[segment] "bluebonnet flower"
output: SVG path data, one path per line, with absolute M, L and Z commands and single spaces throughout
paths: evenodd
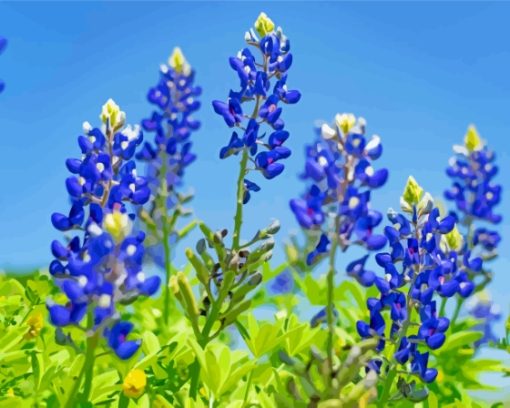
M 493 181 L 499 170 L 495 163 L 496 155 L 481 138 L 474 126 L 470 126 L 465 136 L 464 146 L 454 146 L 455 156 L 451 158 L 446 172 L 453 182 L 452 187 L 444 193 L 445 197 L 455 203 L 456 209 L 452 213 L 464 228 L 463 235 L 466 247 L 487 261 L 497 256 L 497 248 L 501 238 L 498 232 L 491 229 L 479 223 L 499 224 L 503 217 L 495 212 L 495 208 L 501 200 L 502 187 Z M 483 275 L 486 279 L 477 285 L 483 288 L 492 278 L 489 271 L 484 270 Z
M 465 146 L 455 146 L 454 150 L 456 154 L 451 160 L 447 169 L 447 174 L 454 182 L 452 188 L 445 192 L 446 198 L 455 202 L 458 211 L 467 216 L 496 224 L 501 222 L 501 216 L 494 213 L 494 207 L 501 201 L 501 186 L 491 182 L 498 172 L 498 168 L 494 163 L 496 156 L 482 141 L 475 128 L 471 126 L 468 130 L 465 139 Z
M 228 127 L 234 128 L 229 143 L 220 150 L 220 158 L 224 158 L 242 153 L 243 157 L 241 163 L 244 182 L 243 203 L 247 203 L 252 193 L 261 189 L 254 182 L 245 178 L 246 173 L 253 170 L 258 171 L 268 180 L 280 175 L 284 169 L 282 161 L 291 155 L 291 150 L 282 145 L 289 136 L 282 118 L 282 105 L 298 103 L 301 95 L 298 90 L 289 90 L 286 83 L 288 71 L 292 63 L 289 41 L 280 28 L 275 28 L 274 23 L 262 12 L 255 23 L 255 28 L 246 33 L 245 40 L 249 47 L 244 48 L 234 57 L 229 60 L 231 68 L 237 73 L 240 82 L 238 91 L 231 90 L 227 101 L 213 100 L 214 111 L 222 117 Z M 255 166 L 251 169 L 246 168 L 248 157 Z M 252 50 L 262 55 L 258 60 Z
M 493 324 L 501 318 L 501 310 L 499 306 L 494 303 L 487 291 L 482 291 L 472 298 L 472 300 L 468 307 L 469 314 L 481 322 L 473 328 L 483 333 L 483 337 L 476 342 L 474 345 L 478 347 L 484 344 L 492 342 L 497 343 L 499 340 L 498 336 L 493 332 Z
M 120 321 L 117 305 L 131 302 L 140 295 L 149 296 L 157 291 L 160 281 L 159 277 L 146 277 L 142 269 L 142 262 L 144 254 L 144 233 L 132 230 L 135 217 L 126 204 L 142 205 L 148 200 L 150 192 L 147 182 L 143 177 L 137 176 L 135 164 L 132 160 L 135 149 L 142 141 L 142 133 L 138 127 L 124 126 L 125 115 L 113 101 L 109 100 L 103 107 L 101 118 L 104 125 L 101 129 L 92 127 L 87 121 L 84 125 L 84 135 L 77 137 L 82 155 L 79 159 L 71 158 L 66 161 L 67 168 L 73 174 L 65 180 L 71 203 L 71 209 L 67 214 L 54 213 L 51 218 L 53 226 L 58 230 L 73 234 L 64 244 L 57 240 L 52 242 L 51 249 L 54 258 L 49 267 L 49 271 L 67 298 L 67 303 L 62 305 L 49 301 L 48 306 L 51 322 L 58 327 L 71 325 L 83 327 L 90 333 L 101 333 L 107 338 L 107 342 L 120 358 L 125 359 L 131 357 L 139 347 L 140 342 L 126 339 L 132 328 L 131 323 Z M 82 322 L 86 316 L 90 316 L 84 326 Z
M 289 269 L 285 269 L 285 270 L 276 276 L 273 280 L 269 288 L 272 293 L 277 294 L 283 294 L 288 293 L 292 291 L 294 287 L 294 282 L 292 274 Z
M 7 45 L 7 39 L 1 36 L 0 37 L 0 54 L 4 51 Z M 5 84 L 0 78 L 0 93 L 4 90 L 5 86 Z
M 141 218 L 147 223 L 158 228 L 148 228 L 146 232 L 151 233 L 148 237 L 146 245 L 151 258 L 159 265 L 166 268 L 165 262 L 168 257 L 164 255 L 164 239 L 172 243 L 175 238 L 170 230 L 166 237 L 158 236 L 164 231 L 163 224 L 170 224 L 168 210 L 174 210 L 174 215 L 183 215 L 187 211 L 181 208 L 181 204 L 191 198 L 178 190 L 182 187 L 184 173 L 187 167 L 197 158 L 192 151 L 191 134 L 200 128 L 200 122 L 193 118 L 193 114 L 201 107 L 198 98 L 202 89 L 194 84 L 195 73 L 185 58 L 180 48 L 175 48 L 169 59 L 167 64 L 161 65 L 159 82 L 155 86 L 150 88 L 146 99 L 156 108 L 149 117 L 141 121 L 144 130 L 154 134 L 153 142 L 146 141 L 135 157 L 146 164 L 146 177 L 152 194 L 148 206 L 148 211 L 142 211 Z
M 310 182 L 302 197 L 290 200 L 290 206 L 302 228 L 316 232 L 320 237 L 317 248 L 308 256 L 308 263 L 311 264 L 327 251 L 324 240 L 331 239 L 329 220 L 333 225 L 335 240 L 344 251 L 351 244 L 361 245 L 370 250 L 380 250 L 386 243 L 386 237 L 381 234 L 375 234 L 374 229 L 381 223 L 382 215 L 369 207 L 371 191 L 384 185 L 388 177 L 388 170 L 383 168 L 375 170 L 371 163 L 382 155 L 382 147 L 379 136 L 373 136 L 369 141 L 365 136 L 365 121 L 361 118 L 356 119 L 353 114 L 338 114 L 335 119 L 335 126 L 322 125 L 319 139 L 311 145 L 306 147 L 306 162 L 302 179 Z M 350 271 L 351 275 L 358 276 L 354 271 Z M 326 215 L 333 214 L 333 220 Z M 370 280 L 370 273 L 364 277 Z
M 370 314 L 370 322 L 361 321 L 357 323 L 358 332 L 362 338 L 375 337 L 379 339 L 378 351 L 382 351 L 389 340 L 397 345 L 393 356 L 396 362 L 404 366 L 410 360 L 410 372 L 417 375 L 425 382 L 432 382 L 437 375 L 437 370 L 427 367 L 429 352 L 422 349 L 434 350 L 442 346 L 445 340 L 445 333 L 450 324 L 449 318 L 437 315 L 436 302 L 437 297 L 449 298 L 457 294 L 463 298 L 468 297 L 474 291 L 474 284 L 468 277 L 468 273 L 478 273 L 481 267 L 481 259 L 473 256 L 465 247 L 459 232 L 455 226 L 455 217 L 451 215 L 441 217 L 430 196 L 410 176 L 401 201 L 402 209 L 407 215 L 389 210 L 388 217 L 391 224 L 384 228 L 391 250 L 376 255 L 376 261 L 384 271 L 384 277 L 372 277 L 372 274 L 364 270 L 364 258 L 349 268 L 362 279 L 366 274 L 365 286 L 375 285 L 381 295 L 377 298 L 370 298 L 367 303 Z M 383 310 L 389 310 L 390 326 L 388 332 L 386 320 L 383 314 Z M 413 309 L 418 312 L 420 322 L 412 321 Z M 419 327 L 417 331 L 409 335 L 408 330 L 412 324 Z

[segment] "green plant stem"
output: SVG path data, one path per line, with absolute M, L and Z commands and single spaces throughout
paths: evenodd
M 165 325 L 168 325 L 169 321 L 170 307 L 170 290 L 169 283 L 171 275 L 171 250 L 169 240 L 170 233 L 169 229 L 167 201 L 168 201 L 168 186 L 166 177 L 167 169 L 167 159 L 166 152 L 162 151 L 161 155 L 162 165 L 160 171 L 160 190 L 158 198 L 159 203 L 158 204 L 162 219 L 162 236 L 164 255 L 165 276 L 164 295 L 164 308 L 163 317 Z
M 397 373 L 396 367 L 392 367 L 388 373 L 386 379 L 382 394 L 380 399 L 377 404 L 378 408 L 385 408 L 388 400 L 390 396 L 391 388 Z
M 242 153 L 242 157 L 240 163 L 239 173 L 237 183 L 236 211 L 234 219 L 234 227 L 232 249 L 235 250 L 239 248 L 240 242 L 240 235 L 242 223 L 243 213 L 244 186 L 244 178 L 246 174 L 246 170 L 249 156 L 248 151 L 245 147 Z
M 97 346 L 98 340 L 98 333 L 95 333 L 94 335 L 87 339 L 87 343 L 86 358 L 84 365 L 85 376 L 84 385 L 82 396 L 82 401 L 88 401 L 92 387 L 92 381 L 94 369 L 95 355 L 95 350 Z
M 450 321 L 450 326 L 452 330 L 453 330 L 460 313 L 461 308 L 464 300 L 463 298 L 457 298 L 456 301 L 456 306 L 454 312 Z
M 253 370 L 251 370 L 249 375 L 248 378 L 245 392 L 243 401 L 242 408 L 244 408 L 246 405 L 248 401 L 249 391 L 250 391 L 253 374 Z
M 65 408 L 75 408 L 79 399 L 85 402 L 88 401 L 91 389 L 95 356 L 95 352 L 99 338 L 99 333 L 94 333 L 92 336 L 88 337 L 86 343 L 85 360 L 79 375 L 74 384 L 65 405 Z M 93 327 L 94 319 L 92 311 L 88 313 L 88 324 L 89 329 Z M 79 397 L 79 390 L 83 380 L 84 384 L 84 389 L 80 399 Z
M 327 314 L 328 336 L 327 348 L 329 371 L 330 385 L 332 385 L 333 378 L 334 350 L 334 337 L 335 333 L 334 316 L 334 286 L 335 264 L 335 259 L 337 247 L 336 237 L 331 241 L 330 248 L 331 248 L 329 256 L 329 267 L 327 275 Z
M 442 299 L 440 308 L 439 312 L 439 316 L 441 317 L 445 315 L 446 309 L 447 298 L 446 297 Z

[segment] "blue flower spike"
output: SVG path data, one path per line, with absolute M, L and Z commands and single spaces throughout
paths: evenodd
M 242 153 L 242 169 L 243 177 L 250 172 L 259 172 L 265 179 L 273 179 L 282 173 L 285 167 L 283 161 L 291 155 L 291 150 L 283 145 L 289 136 L 281 115 L 285 106 L 297 103 L 301 96 L 299 90 L 289 90 L 287 84 L 287 76 L 293 60 L 289 41 L 280 27 L 277 28 L 273 22 L 265 13 L 261 13 L 255 23 L 254 28 L 245 34 L 246 47 L 229 59 L 230 66 L 236 73 L 239 79 L 239 89 L 230 91 L 227 101 L 217 100 L 213 101 L 212 105 L 215 112 L 222 117 L 226 124 L 232 131 L 229 143 L 220 150 L 220 159 Z M 259 191 L 260 187 L 252 181 L 244 178 L 243 204 L 249 203 L 252 193 Z M 254 166 L 247 169 L 248 159 Z
M 373 164 L 382 154 L 382 147 L 380 137 L 376 135 L 369 139 L 365 136 L 366 123 L 363 118 L 357 118 L 352 114 L 337 114 L 333 125 L 324 124 L 318 129 L 319 137 L 313 144 L 306 147 L 305 151 L 306 157 L 305 168 L 301 178 L 308 183 L 304 194 L 299 198 L 290 200 L 290 207 L 301 227 L 305 230 L 316 233 L 320 238 L 316 249 L 307 256 L 307 263 L 311 265 L 320 259 L 320 255 L 328 252 L 324 239 L 332 239 L 328 230 L 329 220 L 335 225 L 335 240 L 344 251 L 351 245 L 360 245 L 370 251 L 382 249 L 388 240 L 384 235 L 374 233 L 374 229 L 379 225 L 382 219 L 382 214 L 370 207 L 371 191 L 381 187 L 386 183 L 388 176 L 388 169 L 374 169 Z M 370 273 L 364 276 L 370 282 Z M 360 275 L 349 273 L 355 277 Z
M 152 261 L 165 271 L 163 318 L 165 323 L 169 324 L 170 289 L 168 284 L 172 268 L 171 261 L 172 249 L 184 235 L 177 232 L 178 221 L 192 212 L 184 206 L 192 199 L 192 194 L 183 192 L 184 176 L 187 169 L 197 158 L 192 149 L 193 145 L 192 136 L 200 127 L 200 122 L 193 117 L 200 107 L 199 97 L 202 91 L 195 83 L 195 72 L 178 46 L 173 51 L 166 64 L 161 65 L 159 82 L 150 88 L 147 97 L 148 101 L 154 108 L 150 116 L 140 122 L 144 131 L 154 135 L 152 142 L 146 141 L 138 152 L 136 158 L 145 164 L 147 181 L 151 193 L 148 202 L 139 212 L 140 217 L 145 224 L 147 236 L 147 253 Z
M 365 286 L 375 285 L 379 292 L 379 298 L 369 298 L 367 306 L 370 312 L 370 319 L 369 323 L 362 321 L 358 322 L 358 333 L 363 338 L 379 338 L 379 352 L 390 342 L 396 345 L 393 356 L 396 364 L 403 366 L 426 383 L 434 381 L 438 370 L 428 367 L 429 350 L 436 350 L 444 344 L 450 323 L 448 318 L 439 315 L 436 305 L 438 299 L 446 299 L 457 295 L 463 298 L 469 296 L 474 291 L 474 286 L 468 275 L 467 271 L 473 271 L 473 264 L 481 264 L 480 258 L 474 263 L 455 224 L 456 218 L 451 215 L 441 216 L 430 195 L 426 193 L 413 177 L 409 177 L 401 201 L 402 214 L 392 210 L 388 212 L 389 225 L 384 230 L 390 246 L 390 251 L 376 254 L 376 262 L 384 271 L 384 277 L 375 276 L 371 284 L 371 274 Z M 349 268 L 363 278 L 364 263 L 360 262 Z M 419 328 L 412 334 L 408 333 L 413 325 Z M 388 320 L 381 312 L 385 310 L 389 310 Z M 413 320 L 413 316 L 420 316 L 418 321 Z M 385 331 L 388 324 L 390 331 Z M 391 369 L 397 369 L 394 364 Z
M 502 216 L 496 212 L 496 207 L 500 203 L 502 195 L 502 186 L 494 180 L 499 171 L 496 161 L 496 155 L 481 137 L 474 126 L 469 126 L 464 139 L 464 145 L 454 145 L 454 155 L 450 160 L 446 173 L 452 181 L 452 185 L 444 194 L 445 198 L 454 203 L 455 209 L 452 213 L 461 228 L 461 234 L 464 239 L 464 244 L 469 251 L 465 251 L 465 257 L 472 271 L 468 273 L 470 279 L 480 278 L 476 283 L 477 288 L 483 289 L 492 279 L 491 271 L 481 267 L 480 258 L 487 262 L 498 257 L 497 249 L 501 239 L 499 232 L 489 225 L 498 225 L 502 220 Z M 474 260 L 469 262 L 468 257 Z
M 126 340 L 133 327 L 131 323 L 121 321 L 118 306 L 124 303 L 130 303 L 139 296 L 151 296 L 158 290 L 160 278 L 146 276 L 142 268 L 145 234 L 134 229 L 136 215 L 130 212 L 130 205 L 138 206 L 147 202 L 150 192 L 147 180 L 137 175 L 135 163 L 132 159 L 136 148 L 142 141 L 142 132 L 138 126 L 125 126 L 125 115 L 111 98 L 103 107 L 101 114 L 102 128 L 95 128 L 86 122 L 83 127 L 84 134 L 78 137 L 81 154 L 80 158 L 70 158 L 65 162 L 71 174 L 65 181 L 72 207 L 69 212 L 52 214 L 51 220 L 55 229 L 72 234 L 65 243 L 57 240 L 52 242 L 51 248 L 54 258 L 49 267 L 50 273 L 68 300 L 65 304 L 57 304 L 50 300 L 47 305 L 51 322 L 58 327 L 74 326 L 83 328 L 89 337 L 105 336 L 107 343 L 120 359 L 128 359 L 139 349 L 140 341 Z

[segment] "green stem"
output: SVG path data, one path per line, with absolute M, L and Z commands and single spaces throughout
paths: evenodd
M 457 298 L 457 301 L 455 309 L 450 322 L 450 326 L 453 331 L 457 319 L 460 313 L 461 308 L 463 303 L 464 298 Z
M 95 356 L 95 351 L 99 338 L 99 333 L 94 333 L 93 335 L 87 338 L 86 343 L 85 360 L 79 375 L 74 384 L 65 405 L 65 408 L 74 408 L 77 404 L 78 400 L 80 399 L 84 402 L 88 401 L 91 389 Z M 88 329 L 92 328 L 94 322 L 94 318 L 91 310 L 88 314 Z M 79 398 L 79 390 L 83 380 L 84 382 L 84 389 L 81 398 Z
M 388 373 L 383 390 L 381 397 L 376 405 L 380 408 L 385 408 L 388 400 L 390 396 L 391 388 L 397 373 L 396 367 L 392 367 Z
M 330 385 L 332 385 L 333 375 L 334 343 L 335 328 L 334 321 L 334 285 L 335 263 L 335 258 L 337 247 L 336 239 L 332 239 L 329 260 L 329 269 L 327 275 L 327 314 L 328 336 L 327 348 L 329 371 Z
M 439 312 L 439 316 L 441 317 L 445 315 L 446 309 L 447 298 L 446 297 L 442 299 L 440 308 Z
M 248 151 L 245 147 L 242 153 L 242 157 L 240 163 L 239 173 L 237 183 L 236 211 L 234 219 L 234 227 L 232 249 L 235 250 L 239 248 L 240 242 L 240 235 L 242 222 L 243 212 L 244 186 L 244 178 L 246 174 L 247 163 L 249 156 Z
M 164 310 L 163 317 L 165 325 L 168 325 L 170 312 L 170 288 L 169 284 L 171 275 L 171 252 L 169 241 L 170 232 L 168 222 L 168 210 L 167 206 L 168 194 L 168 188 L 166 176 L 167 170 L 167 159 L 166 152 L 162 151 L 161 155 L 162 165 L 160 171 L 160 190 L 158 199 L 159 203 L 159 209 L 161 213 L 162 221 L 162 237 L 164 253 L 165 276 L 164 295 Z
M 244 408 L 246 405 L 248 401 L 249 391 L 250 391 L 253 374 L 253 370 L 251 370 L 249 375 L 248 378 L 245 393 L 243 401 L 242 408 Z
M 87 343 L 86 358 L 84 366 L 85 375 L 84 386 L 82 396 L 82 401 L 88 401 L 92 387 L 92 381 L 94 369 L 95 354 L 95 350 L 97 346 L 98 340 L 98 332 L 91 337 L 87 339 Z

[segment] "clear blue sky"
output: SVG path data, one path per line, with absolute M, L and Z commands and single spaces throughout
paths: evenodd
M 303 145 L 313 138 L 313 124 L 316 119 L 332 119 L 336 112 L 353 112 L 368 119 L 368 131 L 382 135 L 385 151 L 380 163 L 390 168 L 390 178 L 386 188 L 374 194 L 375 205 L 383 211 L 397 203 L 407 176 L 412 173 L 431 194 L 440 195 L 449 182 L 444 172 L 453 144 L 461 142 L 468 124 L 473 122 L 498 153 L 501 170 L 498 179 L 510 195 L 510 4 L 406 3 L 147 3 L 0 3 L 0 34 L 9 39 L 9 46 L 0 59 L 0 76 L 6 83 L 6 90 L 0 97 L 0 268 L 46 265 L 50 259 L 49 242 L 60 235 L 51 228 L 50 212 L 67 208 L 64 160 L 78 153 L 76 139 L 84 119 L 97 123 L 100 106 L 112 96 L 127 113 L 128 122 L 136 123 L 151 110 L 145 99 L 147 89 L 157 80 L 159 63 L 164 62 L 174 46 L 180 45 L 197 72 L 197 80 L 203 87 L 203 108 L 198 115 L 204 124 L 194 139 L 199 160 L 189 169 L 187 183 L 197 191 L 194 207 L 198 216 L 217 228 L 232 225 L 237 160 L 218 160 L 218 150 L 229 139 L 229 131 L 211 109 L 211 99 L 225 98 L 230 87 L 238 85 L 235 73 L 228 67 L 228 57 L 243 47 L 243 35 L 261 11 L 266 11 L 291 39 L 295 61 L 289 75 L 289 86 L 302 90 L 302 102 L 283 111 L 292 138 L 287 142 L 294 151 L 284 175 L 270 182 L 261 181 L 262 192 L 255 194 L 246 211 L 246 237 L 275 217 L 282 221 L 282 240 L 296 226 L 287 201 L 303 189 L 296 177 L 303 164 Z M 502 256 L 495 266 L 497 278 L 491 289 L 506 311 L 510 286 L 510 214 L 504 210 Z M 501 208 L 508 208 L 508 196 Z

